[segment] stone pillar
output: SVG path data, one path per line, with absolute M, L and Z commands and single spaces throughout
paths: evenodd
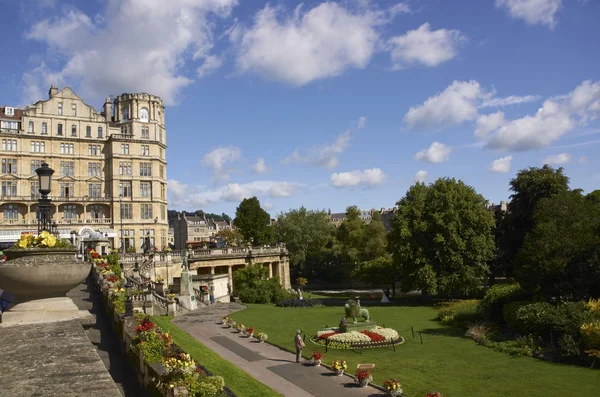
M 233 292 L 233 286 L 232 269 L 232 265 L 229 265 L 228 268 L 228 282 L 230 286 L 231 292 Z
M 269 271 L 269 279 L 272 279 L 273 277 L 273 263 L 271 262 L 268 263 Z
M 167 315 L 170 316 L 176 316 L 176 305 L 177 305 L 175 301 L 173 301 L 167 303 Z
M 210 268 L 210 274 L 213 275 L 215 274 L 215 268 L 216 267 L 212 266 Z
M 189 310 L 193 310 L 197 308 L 197 303 L 195 299 L 195 295 L 192 282 L 192 277 L 188 269 L 184 269 L 181 274 L 180 295 L 179 300 L 182 306 Z

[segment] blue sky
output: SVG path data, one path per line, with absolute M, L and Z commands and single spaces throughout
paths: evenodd
M 572 185 L 590 192 L 600 186 L 600 23 L 600 2 L 593 0 L 409 0 L 405 2 L 357 0 L 334 2 L 306 1 L 180 0 L 21 0 L 0 0 L 3 16 L 0 28 L 6 55 L 0 65 L 0 105 L 25 105 L 46 96 L 49 85 L 69 86 L 98 109 L 106 96 L 127 92 L 148 92 L 161 96 L 166 104 L 169 208 L 233 213 L 241 198 L 256 195 L 272 214 L 301 206 L 342 212 L 348 204 L 368 208 L 392 207 L 417 179 L 429 182 L 446 175 L 464 180 L 493 203 L 509 198 L 508 183 L 519 169 L 548 163 L 564 167 Z

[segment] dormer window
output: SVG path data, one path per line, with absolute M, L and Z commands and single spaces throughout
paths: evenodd
M 63 105 L 64 104 L 60 103 L 58 105 L 58 115 L 62 115 L 63 113 Z
M 14 107 L 5 107 L 5 115 L 14 116 Z
M 77 106 L 76 104 L 72 104 L 72 116 L 77 116 Z
M 140 121 L 144 122 L 148 122 L 149 118 L 149 113 L 147 108 L 141 108 L 140 111 Z
M 123 110 L 123 114 L 122 118 L 124 121 L 129 120 L 129 109 L 125 109 Z

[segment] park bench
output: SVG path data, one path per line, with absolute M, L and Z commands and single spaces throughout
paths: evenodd
M 359 363 L 356 368 L 356 370 L 357 372 L 361 370 L 367 370 L 371 371 L 374 369 L 375 365 L 374 363 Z

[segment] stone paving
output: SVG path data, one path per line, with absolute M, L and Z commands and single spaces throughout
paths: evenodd
M 218 322 L 222 317 L 236 311 L 241 310 L 245 307 L 237 303 L 220 303 L 186 314 L 173 320 L 176 325 L 225 359 L 229 361 L 269 387 L 285 396 L 302 397 L 346 397 L 385 396 L 383 392 L 371 387 L 360 388 L 354 383 L 354 379 L 348 376 L 335 376 L 331 371 L 324 367 L 314 367 L 304 360 L 300 363 L 295 363 L 295 354 L 288 352 L 266 343 L 260 343 L 221 326 Z

